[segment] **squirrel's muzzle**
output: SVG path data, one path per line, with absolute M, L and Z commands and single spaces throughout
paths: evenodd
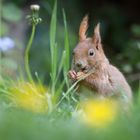
M 88 68 L 87 65 L 88 64 L 84 61 L 77 61 L 75 64 L 75 69 L 77 72 L 80 71 L 86 72 Z

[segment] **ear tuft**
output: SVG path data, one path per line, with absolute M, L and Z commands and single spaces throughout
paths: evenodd
M 79 40 L 82 41 L 86 39 L 86 32 L 88 28 L 88 15 L 86 15 L 83 19 L 80 25 L 79 32 Z
M 100 34 L 100 23 L 98 23 L 95 28 L 94 31 L 95 32 L 93 33 Z
M 101 42 L 100 29 L 100 23 L 98 23 L 94 29 L 93 42 L 96 44 L 102 43 Z

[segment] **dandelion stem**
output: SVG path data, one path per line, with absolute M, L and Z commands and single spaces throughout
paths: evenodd
M 28 80 L 32 83 L 34 83 L 31 73 L 29 65 L 29 52 L 31 48 L 35 33 L 35 32 L 36 27 L 34 23 L 32 26 L 32 30 L 31 35 L 26 48 L 25 53 L 25 69 L 27 76 Z

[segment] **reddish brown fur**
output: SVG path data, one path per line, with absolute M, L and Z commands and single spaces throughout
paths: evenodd
M 107 96 L 112 96 L 112 94 L 118 96 L 124 96 L 128 99 L 131 99 L 132 95 L 131 89 L 127 82 L 126 81 L 122 73 L 115 67 L 111 65 L 106 57 L 102 48 L 100 33 L 99 28 L 99 24 L 95 27 L 94 32 L 94 34 L 92 38 L 86 38 L 86 32 L 88 24 L 87 18 L 86 16 L 81 23 L 79 33 L 80 40 L 78 44 L 75 48 L 73 52 L 73 63 L 72 70 L 69 71 L 69 77 L 74 81 L 78 80 L 77 76 L 78 72 L 82 72 L 83 74 L 84 75 L 88 73 L 93 70 L 95 71 L 79 83 L 80 87 L 79 88 L 83 87 L 83 86 L 90 90 L 92 93 L 96 93 L 100 95 Z

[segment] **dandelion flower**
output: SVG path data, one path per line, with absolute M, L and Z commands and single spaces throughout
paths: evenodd
M 117 114 L 116 114 L 118 109 L 117 104 L 114 100 L 109 100 L 105 99 L 103 100 L 89 100 L 84 103 L 83 102 L 84 114 L 84 119 L 87 123 L 91 125 L 98 126 L 100 127 L 105 125 L 108 124 L 114 120 Z
M 12 95 L 12 99 L 15 104 L 20 107 L 30 111 L 37 112 L 43 112 L 47 111 L 48 107 L 47 99 L 46 90 L 47 92 L 46 88 L 36 84 L 35 86 L 35 84 L 31 84 L 27 82 L 20 82 L 15 86 L 13 86 L 10 90 Z

